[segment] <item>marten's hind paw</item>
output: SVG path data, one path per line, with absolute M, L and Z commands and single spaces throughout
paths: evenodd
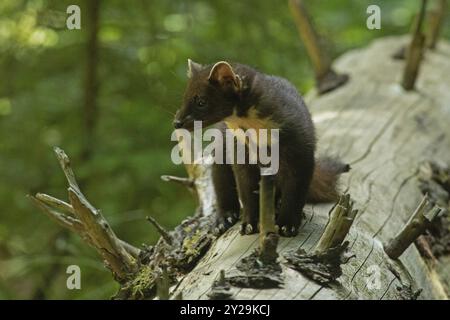
M 288 219 L 281 219 L 281 217 L 280 216 L 277 220 L 277 224 L 278 232 L 281 236 L 288 237 L 293 237 L 297 235 L 298 233 L 298 228 L 299 230 L 301 216 L 297 217 Z
M 241 235 L 248 235 L 256 233 L 258 233 L 258 226 L 255 222 L 255 224 L 252 223 L 242 222 L 240 231 Z
M 218 216 L 215 223 L 214 232 L 217 236 L 222 234 L 235 224 L 239 218 L 239 214 L 234 212 L 227 212 Z
M 284 225 L 280 227 L 278 226 L 278 231 L 281 236 L 288 237 L 295 237 L 298 233 L 298 226 L 294 226 Z

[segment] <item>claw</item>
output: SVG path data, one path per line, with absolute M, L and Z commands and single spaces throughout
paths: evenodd
M 257 227 L 255 227 L 250 223 L 245 223 L 245 222 L 241 224 L 240 234 L 241 233 L 243 235 L 249 235 L 254 233 L 257 232 Z
M 294 226 L 285 225 L 280 227 L 281 226 L 277 225 L 274 227 L 276 228 L 276 232 L 278 232 L 281 236 L 290 237 L 296 236 L 298 233 L 298 227 Z
M 291 229 L 291 233 L 292 235 L 296 235 L 297 233 L 297 228 L 293 226 Z

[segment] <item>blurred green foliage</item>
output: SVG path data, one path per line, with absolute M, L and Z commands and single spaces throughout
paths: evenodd
M 163 174 L 185 175 L 183 167 L 173 165 L 170 159 L 172 116 L 180 103 L 184 88 L 187 57 L 203 64 L 225 59 L 252 65 L 268 73 L 284 76 L 305 93 L 313 84 L 313 75 L 304 47 L 300 41 L 286 1 L 201 1 L 123 1 L 113 0 L 101 2 L 100 14 L 98 74 L 99 90 L 95 100 L 100 113 L 93 135 L 95 147 L 88 161 L 82 161 L 84 120 L 84 86 L 87 51 L 86 12 L 87 2 L 60 0 L 1 0 L 0 8 L 0 299 L 17 298 L 83 298 L 90 299 L 109 298 L 118 287 L 95 252 L 74 235 L 64 231 L 34 208 L 25 196 L 41 191 L 66 200 L 66 182 L 52 152 L 52 146 L 60 146 L 71 156 L 74 168 L 84 191 L 93 204 L 102 210 L 119 236 L 137 246 L 154 243 L 157 238 L 156 231 L 144 219 L 150 213 L 169 229 L 196 210 L 194 200 L 182 187 L 162 182 L 159 177 Z M 419 5 L 419 1 L 401 0 L 391 1 L 329 0 L 325 1 L 311 1 L 307 4 L 320 32 L 330 44 L 328 49 L 333 57 L 349 49 L 365 45 L 379 36 L 408 33 L 411 20 Z M 66 288 L 66 266 L 78 264 L 82 270 L 82 289 L 71 291 Z M 369 4 L 378 4 L 382 10 L 382 30 L 366 29 L 366 9 Z M 81 8 L 82 30 L 66 30 L 66 7 L 77 3 Z M 449 37 L 448 21 L 443 32 Z

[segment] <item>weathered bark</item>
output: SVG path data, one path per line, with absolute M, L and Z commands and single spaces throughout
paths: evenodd
M 139 257 L 139 271 L 131 270 L 123 280 L 124 284 L 118 298 L 152 298 L 156 293 L 156 283 L 171 282 L 171 296 L 188 299 L 227 298 L 240 299 L 409 299 L 413 298 L 436 299 L 448 298 L 433 268 L 412 244 L 397 260 L 390 259 L 382 246 L 398 234 L 414 212 L 423 196 L 419 187 L 419 167 L 426 161 L 450 162 L 449 140 L 450 136 L 450 95 L 448 86 L 450 71 L 450 44 L 440 42 L 435 50 L 426 52 L 416 84 L 416 91 L 404 91 L 400 84 L 404 62 L 390 58 L 393 52 L 409 41 L 404 36 L 379 39 L 367 48 L 350 52 L 342 56 L 335 64 L 335 71 L 350 74 L 350 79 L 347 84 L 325 95 L 319 96 L 313 91 L 305 99 L 313 115 L 318 134 L 318 154 L 338 154 L 353 167 L 342 179 L 342 190 L 351 195 L 351 199 L 341 200 L 345 208 L 334 208 L 334 204 L 307 205 L 299 234 L 294 238 L 280 238 L 278 243 L 279 267 L 282 271 L 272 278 L 266 276 L 262 281 L 271 284 L 266 286 L 255 285 L 254 279 L 241 286 L 243 258 L 250 256 L 259 245 L 258 235 L 240 236 L 238 224 L 219 237 L 213 236 L 211 224 L 215 198 L 208 165 L 196 165 L 188 167 L 189 187 L 194 185 L 201 210 L 171 233 L 171 244 L 161 239 L 154 247 L 143 249 Z M 333 256 L 338 265 L 325 265 L 326 270 L 336 271 L 337 279 L 329 281 L 321 266 L 315 270 L 315 261 Z M 336 225 L 337 235 L 328 231 L 322 236 L 328 222 L 330 210 L 344 210 L 332 212 L 330 221 L 339 221 Z M 292 257 L 300 257 L 301 268 L 293 268 Z M 157 280 L 160 270 L 167 270 L 166 281 Z M 430 195 L 430 200 L 442 206 L 437 195 Z M 53 203 L 62 210 L 67 209 L 65 203 Z M 339 244 L 349 229 L 344 243 Z M 305 265 L 309 272 L 300 271 Z M 339 246 L 329 249 L 330 244 Z

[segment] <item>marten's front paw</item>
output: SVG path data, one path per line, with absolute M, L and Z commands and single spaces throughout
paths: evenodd
M 276 221 L 277 227 L 278 227 L 278 231 L 281 236 L 288 237 L 293 237 L 297 235 L 301 220 L 301 215 L 295 215 L 294 217 L 290 216 L 283 219 L 283 217 L 279 216 Z
M 258 232 L 258 224 L 255 222 L 242 222 L 240 231 L 241 235 L 248 235 L 253 234 Z
M 215 224 L 214 232 L 217 236 L 222 234 L 236 223 L 239 218 L 239 213 L 233 212 L 226 212 L 217 216 Z

